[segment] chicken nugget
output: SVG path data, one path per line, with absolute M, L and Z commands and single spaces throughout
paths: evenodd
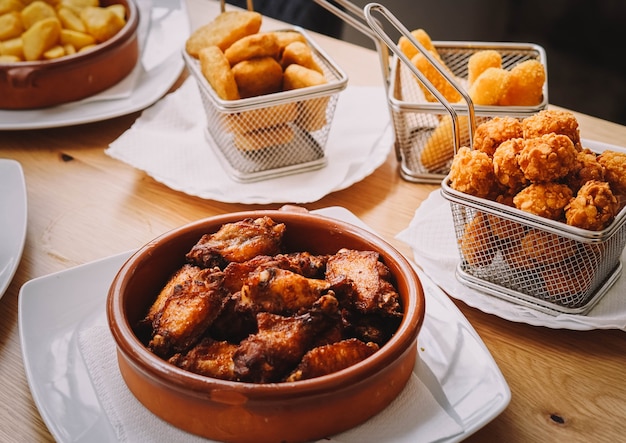
M 475 105 L 495 106 L 499 104 L 507 89 L 510 79 L 510 72 L 501 68 L 487 67 L 474 81 L 467 92 Z
M 543 96 L 543 87 L 546 80 L 546 73 L 543 64 L 539 61 L 534 59 L 530 59 L 516 65 L 510 70 L 509 81 L 506 89 L 499 102 L 500 105 L 507 106 L 535 106 L 541 103 Z
M 473 150 L 467 147 L 461 147 L 455 155 L 450 168 L 450 186 L 454 189 L 477 197 L 486 198 L 491 197 L 497 193 L 497 189 L 495 175 L 491 158 L 485 153 L 481 151 Z
M 526 256 L 545 266 L 558 264 L 572 257 L 577 251 L 577 242 L 562 236 L 545 231 L 531 228 L 521 241 L 521 246 Z
M 284 72 L 283 87 L 284 90 L 290 90 L 313 86 L 317 86 L 328 83 L 325 76 L 319 72 L 309 68 L 296 64 L 291 64 L 285 68 Z
M 473 140 L 473 148 L 480 150 L 486 153 L 492 157 L 496 149 L 501 143 L 509 139 L 523 137 L 523 132 L 521 123 L 517 118 L 505 116 L 506 117 L 495 117 L 481 124 L 476 128 Z
M 592 287 L 594 280 L 594 271 L 592 267 L 575 265 L 572 263 L 551 266 L 542 269 L 540 274 L 543 280 L 545 289 L 549 297 L 563 304 L 579 304 L 578 300 L 586 300 L 585 296 Z
M 420 160 L 423 166 L 429 171 L 433 172 L 445 169 L 454 156 L 454 134 L 452 122 L 452 117 L 449 115 L 444 115 L 441 119 L 438 126 L 432 131 L 425 143 L 420 155 Z M 468 117 L 462 115 L 458 117 L 460 143 L 463 144 L 465 140 L 469 140 L 469 132 Z
M 472 220 L 466 226 L 462 237 L 459 244 L 461 252 L 466 262 L 471 266 L 480 267 L 489 265 L 495 256 L 496 248 L 489 226 L 488 217 L 479 211 Z
M 626 195 L 626 154 L 609 150 L 606 150 L 597 157 L 597 161 L 605 168 L 605 178 L 610 185 L 613 192 L 620 195 Z
M 234 132 L 249 132 L 255 130 L 273 126 L 294 121 L 298 114 L 298 107 L 296 102 L 290 102 L 269 106 L 225 115 L 227 128 Z
M 228 100 L 238 100 L 240 96 L 233 72 L 228 61 L 220 48 L 216 46 L 210 46 L 200 50 L 198 56 L 200 63 L 200 68 L 203 75 L 221 99 Z
M 299 41 L 295 41 L 287 45 L 284 49 L 281 56 L 280 63 L 283 68 L 284 69 L 291 64 L 297 64 L 316 71 L 323 74 L 323 71 L 319 64 L 315 61 L 311 48 L 305 43 Z
M 564 221 L 564 209 L 573 197 L 573 192 L 567 185 L 558 183 L 551 182 L 549 183 L 534 183 L 521 190 L 519 193 L 514 196 L 513 200 L 515 207 L 523 211 L 553 220 Z
M 243 37 L 236 41 L 223 52 L 228 60 L 231 66 L 233 66 L 242 61 L 258 57 L 270 57 L 277 59 L 280 47 L 276 36 L 272 33 L 257 33 Z
M 460 93 L 456 89 L 431 63 L 422 53 L 418 53 L 410 59 L 411 63 L 417 68 L 444 97 L 448 102 L 453 103 L 461 101 L 462 97 Z M 424 94 L 427 101 L 432 102 L 438 102 L 437 98 L 416 78 Z M 441 64 L 447 72 L 452 76 L 454 75 L 442 61 Z
M 532 138 L 551 133 L 562 134 L 568 136 L 579 151 L 581 148 L 579 130 L 579 125 L 574 115 L 568 111 L 547 109 L 528 117 L 522 120 L 523 134 L 524 138 Z
M 606 182 L 594 180 L 590 180 L 581 187 L 576 195 L 565 208 L 566 224 L 589 230 L 598 231 L 607 227 L 614 219 L 619 209 L 619 204 L 617 199 L 611 190 L 610 185 Z
M 582 148 L 584 149 L 578 152 L 575 165 L 570 174 L 566 177 L 566 181 L 569 187 L 576 193 L 588 180 L 594 180 L 605 181 L 605 168 L 598 160 L 596 154 L 587 148 Z
M 524 146 L 518 156 L 518 163 L 523 172 L 525 177 L 532 182 L 547 182 L 556 181 L 567 176 L 577 165 L 577 151 L 572 142 L 567 136 L 560 134 L 550 133 L 537 137 L 528 139 L 524 138 Z
M 243 151 L 254 151 L 274 146 L 286 144 L 292 141 L 295 135 L 293 128 L 288 124 L 281 124 L 274 126 L 260 129 L 243 133 L 241 132 L 236 132 L 234 138 L 235 147 Z
M 415 30 L 411 31 L 411 34 L 424 48 L 432 53 L 439 59 L 441 59 L 430 37 L 426 31 L 420 28 Z M 409 60 L 419 53 L 418 49 L 413 45 L 407 37 L 401 36 L 398 41 L 398 45 L 400 49 L 406 56 Z
M 217 46 L 223 51 L 225 50 L 236 41 L 243 37 L 256 33 L 260 30 L 262 19 L 262 15 L 257 12 L 245 10 L 224 11 L 210 22 L 200 27 L 194 31 L 186 41 L 185 46 L 186 51 L 192 56 L 197 58 L 202 48 L 209 46 Z
M 328 106 L 329 100 L 328 96 L 303 100 L 299 102 L 299 115 L 296 122 L 302 128 L 308 131 L 314 131 L 322 129 L 327 123 L 326 110 Z M 324 75 L 312 69 L 296 64 L 291 64 L 284 70 L 283 81 L 283 90 L 290 90 L 314 86 L 318 86 L 327 83 Z
M 279 92 L 282 89 L 283 71 L 279 63 L 272 57 L 259 57 L 248 60 L 243 60 L 232 67 L 232 72 L 234 76 L 241 98 L 245 98 Z
M 499 183 L 506 187 L 510 193 L 515 194 L 529 184 L 529 180 L 525 177 L 524 173 L 520 167 L 518 161 L 518 156 L 524 145 L 522 138 L 512 138 L 501 143 L 494 152 L 493 159 L 494 174 Z
M 468 82 L 471 87 L 474 82 L 486 69 L 491 67 L 496 68 L 502 68 L 502 58 L 500 53 L 495 50 L 480 50 L 470 56 L 467 63 L 468 75 Z

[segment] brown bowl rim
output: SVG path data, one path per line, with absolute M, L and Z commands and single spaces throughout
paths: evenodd
M 250 399 L 257 398 L 265 399 L 298 397 L 308 394 L 320 394 L 333 391 L 345 386 L 365 380 L 384 369 L 388 363 L 397 359 L 411 346 L 416 346 L 417 337 L 425 317 L 425 299 L 422 285 L 412 265 L 395 247 L 377 235 L 353 224 L 320 215 L 279 210 L 258 210 L 228 213 L 202 219 L 177 227 L 157 237 L 140 248 L 127 259 L 113 280 L 107 298 L 107 318 L 118 352 L 148 377 L 161 383 L 166 383 L 172 388 L 189 395 L 204 398 L 207 392 L 221 390 L 240 393 Z M 323 376 L 302 381 L 259 384 L 222 380 L 195 374 L 172 365 L 149 351 L 138 338 L 123 313 L 119 292 L 124 286 L 124 277 L 130 274 L 135 264 L 160 243 L 174 240 L 181 233 L 193 230 L 207 224 L 218 226 L 226 222 L 264 215 L 274 217 L 288 225 L 289 220 L 306 219 L 330 224 L 328 229 L 357 236 L 377 249 L 381 250 L 395 262 L 403 274 L 407 275 L 408 303 L 404 303 L 404 316 L 395 334 L 381 349 L 365 360 L 348 368 Z M 418 296 L 411 302 L 411 294 Z

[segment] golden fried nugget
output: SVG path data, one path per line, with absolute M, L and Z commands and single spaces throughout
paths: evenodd
M 619 209 L 619 204 L 617 199 L 611 190 L 609 183 L 595 180 L 592 180 L 587 182 L 581 187 L 576 195 L 565 208 L 566 224 L 589 230 L 598 231 L 607 227 L 614 219 Z
M 523 172 L 525 177 L 532 182 L 549 182 L 558 180 L 567 176 L 577 165 L 577 151 L 572 142 L 567 136 L 560 134 L 550 133 L 537 137 L 524 139 L 524 146 L 518 156 L 518 163 Z
M 468 91 L 470 97 L 475 105 L 479 105 L 494 106 L 499 105 L 502 98 L 507 90 L 510 78 L 510 72 L 501 68 L 489 67 L 484 70 L 473 82 Z
M 599 162 L 596 154 L 587 148 L 584 148 L 578 152 L 575 165 L 571 172 L 567 175 L 566 180 L 569 187 L 576 193 L 588 180 L 594 180 L 605 181 L 605 167 Z
M 239 62 L 257 57 L 271 57 L 277 59 L 280 49 L 278 41 L 274 33 L 257 33 L 243 37 L 235 42 L 223 51 L 231 66 L 235 66 Z
M 422 28 L 411 31 L 411 34 L 424 48 L 432 53 L 439 59 L 441 59 L 430 37 Z M 401 36 L 398 41 L 398 45 L 400 49 L 406 56 L 410 60 L 419 53 L 418 49 L 411 43 L 407 37 Z
M 495 50 L 480 50 L 470 56 L 467 63 L 468 75 L 468 82 L 471 87 L 474 82 L 486 69 L 491 67 L 496 68 L 502 68 L 502 58 L 500 53 Z
M 620 195 L 626 195 L 626 154 L 609 150 L 606 150 L 597 157 L 598 162 L 605 168 L 605 178 L 610 185 L 613 192 Z
M 494 152 L 493 159 L 494 174 L 499 183 L 506 187 L 510 193 L 516 194 L 518 192 L 529 183 L 518 163 L 518 156 L 524 145 L 522 138 L 512 138 L 501 143 Z
M 567 264 L 565 265 L 556 265 L 541 269 L 541 276 L 544 282 L 544 286 L 548 295 L 553 298 L 560 299 L 562 297 L 564 302 L 572 299 L 574 295 L 579 295 L 586 294 L 591 288 L 594 278 L 593 268 L 585 266 L 576 266 Z
M 476 128 L 473 140 L 473 148 L 480 150 L 486 153 L 492 157 L 496 149 L 501 143 L 509 139 L 523 137 L 523 132 L 521 123 L 517 118 L 506 116 L 504 117 L 496 117 L 482 123 Z
M 294 121 L 298 114 L 298 107 L 296 102 L 289 102 L 281 104 L 229 114 L 225 115 L 227 128 L 234 132 L 248 132 L 260 129 Z
M 224 12 L 218 15 L 215 19 L 195 30 L 186 41 L 185 48 L 190 55 L 197 58 L 202 48 L 209 46 L 217 46 L 223 51 L 225 50 L 236 41 L 245 36 L 257 33 L 260 29 L 262 21 L 262 17 L 260 13 L 252 11 L 234 10 Z
M 450 170 L 450 186 L 454 189 L 477 197 L 486 198 L 493 196 L 497 189 L 495 175 L 491 158 L 485 153 L 481 151 L 473 150 L 467 147 L 461 147 L 454 157 Z
M 521 239 L 522 238 L 516 239 L 502 248 L 502 256 L 509 267 L 517 271 L 530 271 L 537 267 L 537 264 L 532 257 L 528 256 L 522 246 Z
M 506 90 L 500 100 L 499 104 L 505 106 L 535 106 L 541 103 L 543 96 L 543 87 L 546 80 L 546 73 L 543 64 L 539 61 L 534 59 L 530 59 L 516 65 L 510 70 L 509 81 Z
M 243 151 L 253 151 L 275 146 L 282 145 L 291 142 L 295 135 L 292 127 L 288 124 L 281 124 L 271 127 L 269 127 L 244 133 L 240 132 L 236 132 L 234 138 L 235 147 Z
M 324 127 L 327 122 L 326 111 L 329 100 L 329 96 L 304 100 L 299 103 L 299 115 L 297 120 L 297 124 L 304 129 L 310 131 L 315 131 Z M 297 64 L 291 64 L 284 70 L 283 77 L 283 90 L 290 90 L 314 86 L 318 86 L 327 83 L 324 75 L 312 69 L 307 68 Z
M 296 64 L 291 64 L 285 68 L 284 72 L 283 87 L 284 90 L 290 90 L 313 86 L 318 86 L 327 83 L 325 76 L 319 72 L 309 68 Z
M 464 258 L 470 266 L 475 266 L 480 267 L 489 265 L 492 261 L 495 255 L 495 244 L 489 226 L 488 219 L 485 214 L 478 212 L 472 220 L 466 226 L 462 237 L 460 241 L 460 248 Z
M 454 155 L 454 134 L 452 124 L 452 117 L 449 115 L 444 115 L 441 119 L 438 126 L 434 129 L 425 143 L 420 155 L 420 160 L 423 166 L 429 171 L 433 172 L 445 169 Z M 469 140 L 469 132 L 468 117 L 462 115 L 458 117 L 460 143 L 463 144 L 465 140 Z
M 280 63 L 283 68 L 284 69 L 291 64 L 297 64 L 316 71 L 323 74 L 323 70 L 315 60 L 311 48 L 305 43 L 299 41 L 295 41 L 286 46 L 283 51 L 281 56 Z
M 551 133 L 563 134 L 570 138 L 578 150 L 581 150 L 579 130 L 579 126 L 575 116 L 570 111 L 547 109 L 528 117 L 522 120 L 523 136 L 528 139 Z
M 216 46 L 211 46 L 201 49 L 198 54 L 200 63 L 201 72 L 220 98 L 226 100 L 238 100 L 240 96 L 235 78 L 227 59 L 220 48 Z
M 513 201 L 516 208 L 546 218 L 560 221 L 564 220 L 564 208 L 569 203 L 573 196 L 573 192 L 567 185 L 558 183 L 551 182 L 549 183 L 533 183 L 522 190 L 514 196 Z
M 411 63 L 419 70 L 444 97 L 448 102 L 453 103 L 461 101 L 462 97 L 460 93 L 456 89 L 431 63 L 422 53 L 419 53 L 410 59 Z M 438 102 L 437 98 L 416 78 L 424 94 L 427 101 L 432 102 Z M 441 63 L 443 67 L 450 75 L 454 77 L 454 74 L 450 71 L 448 67 Z
M 577 250 L 577 242 L 568 238 L 545 231 L 531 228 L 521 241 L 521 245 L 525 255 L 531 258 L 541 265 L 554 265 L 562 262 L 576 254 Z
M 257 57 L 252 59 L 242 61 L 233 66 L 232 70 L 241 98 L 246 98 L 278 92 L 281 91 L 283 71 L 279 63 L 272 57 Z

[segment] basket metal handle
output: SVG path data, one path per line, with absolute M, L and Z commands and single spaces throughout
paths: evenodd
M 252 11 L 254 11 L 253 0 L 247 0 L 247 10 Z M 221 0 L 220 3 L 220 11 L 221 13 L 225 12 L 226 7 L 225 6 L 225 0 Z
M 415 67 L 403 52 L 384 30 L 380 24 L 380 21 L 373 17 L 373 12 L 377 12 L 396 28 L 397 31 L 408 39 L 449 83 L 456 89 L 465 101 L 468 109 L 469 141 L 470 147 L 472 146 L 475 127 L 475 114 L 473 102 L 469 95 L 455 80 L 450 74 L 432 54 L 418 41 L 413 36 L 410 32 L 387 8 L 380 4 L 376 3 L 369 3 L 364 8 L 364 12 L 365 18 L 370 27 L 380 38 L 387 46 L 411 71 L 437 99 L 446 109 L 451 117 L 454 134 L 454 152 L 456 153 L 460 146 L 460 132 L 457 112 L 449 102 L 420 70 Z

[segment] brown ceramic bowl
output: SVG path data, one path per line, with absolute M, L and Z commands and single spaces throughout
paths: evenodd
M 253 211 L 227 214 L 204 219 L 173 230 L 148 243 L 128 259 L 112 282 L 107 301 L 108 322 L 117 346 L 119 368 L 128 388 L 145 407 L 164 420 L 188 432 L 216 440 L 232 442 L 291 442 L 315 440 L 341 432 L 362 423 L 388 406 L 403 389 L 411 374 L 416 360 L 418 334 L 424 318 L 425 304 L 422 286 L 410 263 L 387 242 L 361 228 L 329 218 L 308 213 L 278 210 L 274 211 Z M 260 384 L 226 381 L 194 374 L 166 362 L 148 350 L 136 336 L 134 327 L 145 313 L 171 274 L 183 264 L 185 255 L 203 234 L 217 231 L 222 224 L 264 215 L 286 224 L 286 243 L 290 251 L 307 251 L 320 254 L 334 253 L 341 247 L 378 251 L 393 274 L 404 309 L 404 316 L 396 333 L 381 349 L 362 362 L 340 371 L 316 378 L 294 382 Z
M 100 92 L 116 84 L 128 75 L 136 65 L 139 55 L 137 30 L 139 22 L 139 11 L 134 0 L 101 0 L 101 5 L 123 4 L 127 10 L 127 23 L 114 37 L 100 44 L 93 50 L 52 60 L 12 63 L 0 63 L 0 109 L 14 110 L 44 108 L 85 98 Z

